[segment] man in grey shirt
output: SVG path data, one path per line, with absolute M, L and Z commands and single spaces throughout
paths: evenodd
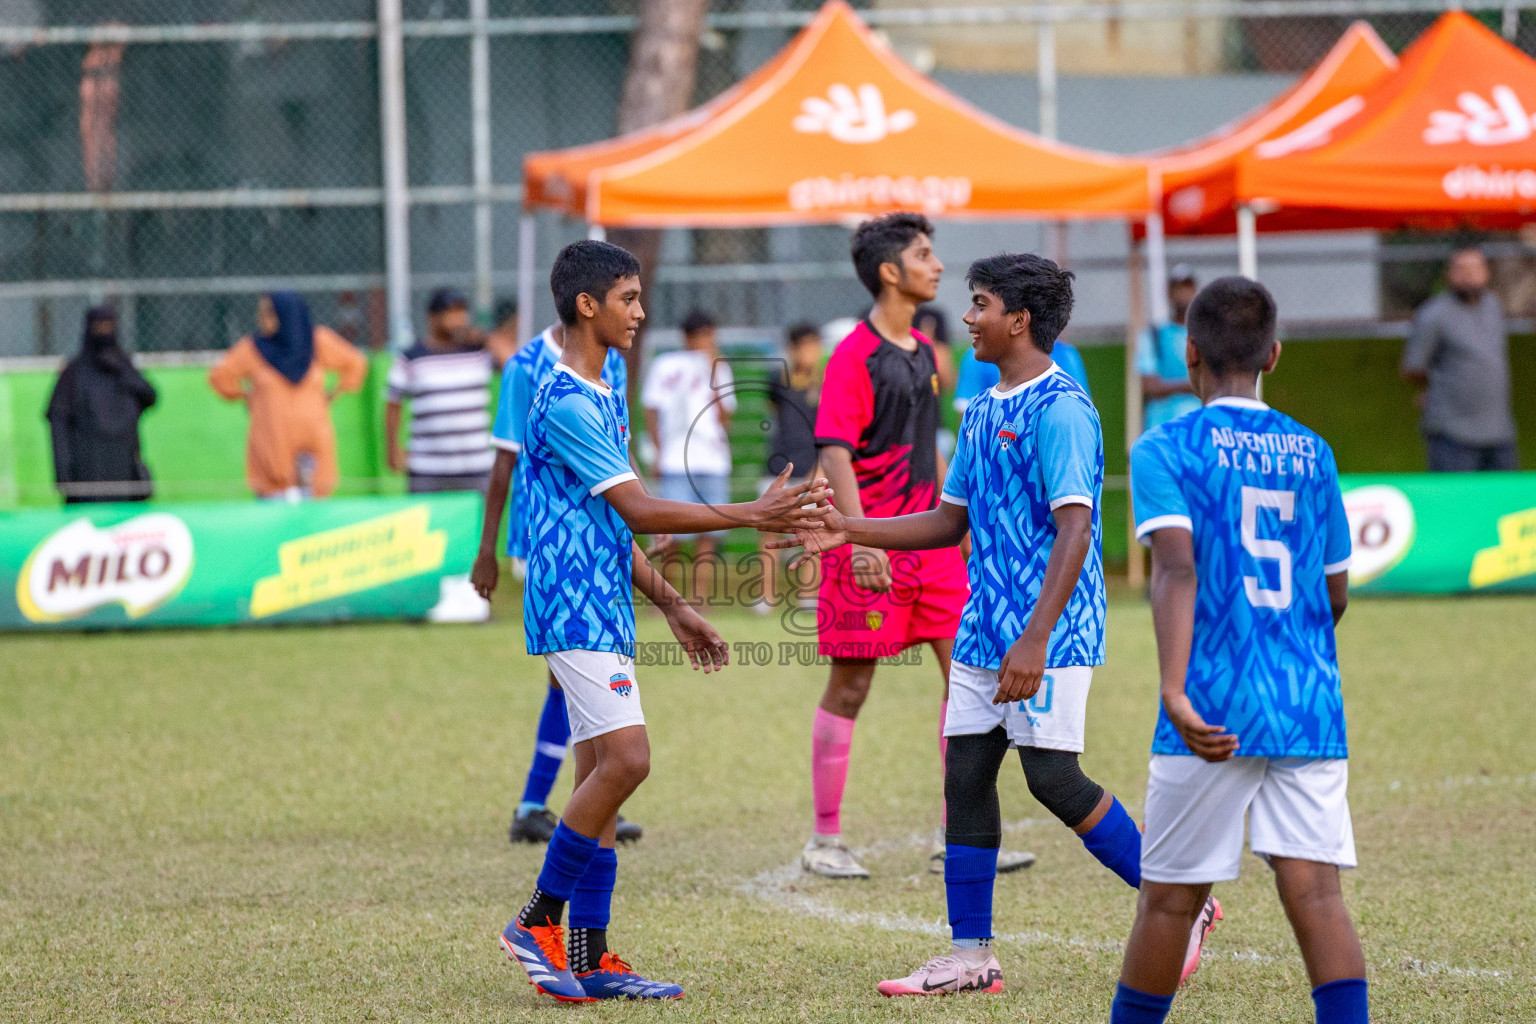
M 1515 424 L 1511 409 L 1507 330 L 1500 300 L 1488 290 L 1490 271 L 1481 249 L 1471 245 L 1453 252 L 1446 272 L 1450 290 L 1431 299 L 1418 309 L 1399 366 L 1403 376 L 1423 389 L 1419 397 L 1429 468 L 1433 472 L 1464 472 L 1519 469 Z

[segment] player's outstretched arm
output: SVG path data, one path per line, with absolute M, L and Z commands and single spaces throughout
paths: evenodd
M 930 511 L 889 518 L 857 518 L 846 516 L 835 507 L 828 506 L 817 510 L 816 515 L 821 521 L 819 526 L 808 525 L 792 531 L 793 536 L 769 541 L 764 546 L 770 549 L 804 548 L 804 558 L 827 551 L 846 543 L 886 550 L 924 550 L 957 545 L 969 530 L 968 512 L 965 507 L 949 502 L 941 502 L 938 507 Z
M 691 663 L 696 670 L 702 668 L 706 673 L 721 669 L 729 663 L 729 649 L 716 630 L 671 587 L 660 572 L 651 565 L 638 545 L 632 543 L 632 575 L 636 588 L 663 612 L 676 638 L 688 654 Z
M 498 583 L 499 571 L 496 544 L 518 454 L 505 448 L 498 448 L 488 483 L 484 504 L 480 546 L 471 572 L 471 583 L 482 598 L 489 600 Z
M 1076 503 L 1059 506 L 1052 514 L 1057 530 L 1036 604 L 1022 635 L 1011 645 L 1001 661 L 994 704 L 1031 699 L 1039 689 L 1046 671 L 1050 637 L 1077 584 L 1093 541 L 1092 508 Z
M 756 501 L 715 506 L 699 503 L 671 501 L 650 495 L 637 480 L 626 480 L 601 492 L 635 534 L 686 534 L 711 532 L 741 527 L 777 532 L 788 532 L 820 521 L 818 505 L 826 495 L 825 480 L 817 479 L 791 486 L 787 483 L 794 466 L 787 464 L 773 484 Z
M 1162 703 L 1171 721 L 1193 753 L 1208 761 L 1217 762 L 1233 757 L 1239 746 L 1239 738 L 1220 725 L 1206 723 L 1193 706 L 1186 693 L 1185 684 L 1191 650 L 1198 580 L 1191 533 L 1185 529 L 1170 526 L 1150 533 L 1152 558 L 1151 605 L 1158 648 Z

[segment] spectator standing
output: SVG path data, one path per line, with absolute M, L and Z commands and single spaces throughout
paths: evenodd
M 1171 322 L 1150 325 L 1143 331 L 1138 343 L 1137 364 L 1144 401 L 1144 429 L 1150 429 L 1200 407 L 1201 403 L 1191 385 L 1185 360 L 1185 352 L 1188 336 L 1185 320 L 1188 309 L 1198 290 L 1198 282 L 1191 268 L 1183 263 L 1174 266 L 1169 274 L 1167 289 Z
M 499 363 L 487 346 L 487 335 L 471 325 L 467 297 L 453 288 L 434 291 L 428 303 L 428 335 L 396 356 L 388 377 L 385 429 L 390 470 L 407 472 L 410 494 L 475 490 L 484 493 L 495 456 L 490 443 L 489 385 Z M 411 406 L 410 440 L 407 451 L 400 448 L 401 406 L 408 400 Z
M 733 391 L 734 379 L 729 365 L 719 360 L 717 324 L 709 314 L 694 309 L 683 322 L 684 345 L 681 350 L 660 354 L 654 359 L 645 378 L 641 396 L 647 433 L 657 452 L 660 497 L 669 500 L 719 506 L 731 503 L 730 476 L 732 462 L 727 431 L 737 404 Z M 713 560 L 724 532 L 696 535 L 694 591 L 690 598 L 709 593 L 713 580 Z M 658 539 L 664 546 L 670 539 Z
M 158 398 L 154 387 L 141 375 L 118 343 L 116 312 L 109 306 L 96 306 L 87 311 L 81 351 L 64 365 L 53 390 L 46 413 L 51 428 L 56 484 L 66 503 L 148 500 L 152 493 L 151 477 L 140 455 L 139 420 Z
M 247 481 L 257 497 L 296 500 L 306 496 L 325 497 L 334 492 L 339 476 L 329 404 L 337 392 L 359 391 L 369 369 L 365 355 L 328 327 L 313 325 L 308 306 L 296 292 L 280 291 L 262 295 L 257 304 L 257 334 L 239 339 L 209 373 L 210 385 L 225 399 L 246 401 L 250 419 L 247 448 Z M 328 391 L 327 374 L 338 373 L 337 389 Z
M 786 332 L 788 363 L 769 385 L 768 400 L 775 416 L 770 452 L 759 492 L 765 492 L 786 465 L 793 465 L 792 483 L 801 482 L 812 476 L 818 460 L 815 431 L 822 376 L 822 343 L 819 329 L 809 322 L 792 325 Z M 763 601 L 757 608 L 766 613 L 777 605 L 778 572 L 776 563 L 765 550 L 765 567 Z M 760 534 L 762 544 L 769 538 Z
M 1463 472 L 1519 469 L 1515 422 L 1512 414 L 1507 327 L 1500 301 L 1489 289 L 1490 271 L 1482 250 L 1472 245 L 1454 251 L 1447 268 L 1449 291 L 1433 297 L 1418 309 L 1404 350 L 1400 367 L 1402 375 L 1421 389 L 1418 399 L 1429 467 L 1431 472 Z

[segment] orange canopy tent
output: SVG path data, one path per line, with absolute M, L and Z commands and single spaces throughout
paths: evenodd
M 1536 219 L 1536 67 L 1536 62 L 1463 12 L 1446 13 L 1402 54 L 1400 68 L 1365 93 L 1353 116 L 1300 137 L 1292 145 L 1255 150 L 1238 159 L 1237 198 L 1264 217 L 1305 216 L 1319 223 L 1354 224 L 1365 220 L 1381 226 L 1445 229 L 1463 225 L 1512 228 Z
M 1176 148 L 1144 154 L 1160 179 L 1164 231 L 1169 234 L 1233 234 L 1236 229 L 1236 168 L 1241 154 L 1290 147 L 1354 115 L 1365 103 L 1361 94 L 1399 67 L 1397 58 L 1366 21 L 1353 22 L 1333 47 L 1302 79 L 1272 101 L 1207 136 Z M 1277 215 L 1266 219 L 1265 230 L 1307 230 L 1336 224 L 1316 224 L 1306 216 Z
M 1100 217 L 1144 214 L 1150 207 L 1146 162 L 1064 146 L 1013 128 L 967 105 L 901 62 L 841 0 L 833 0 L 768 64 L 708 106 L 642 133 L 574 150 L 529 155 L 525 160 L 525 207 L 555 209 L 602 226 L 753 226 L 834 222 L 905 208 L 948 217 Z
M 1351 116 L 1364 103 L 1360 94 L 1395 70 L 1398 60 L 1367 22 L 1353 22 L 1333 47 L 1303 78 L 1272 101 L 1203 138 L 1175 148 L 1143 154 L 1152 164 L 1154 191 L 1161 215 L 1146 222 L 1152 320 L 1164 321 L 1168 314 L 1163 286 L 1167 261 L 1164 235 L 1236 234 L 1240 228 L 1235 179 L 1239 160 L 1244 153 L 1291 144 Z M 1334 220 L 1323 225 L 1303 212 L 1267 219 L 1265 230 L 1304 230 L 1345 226 Z

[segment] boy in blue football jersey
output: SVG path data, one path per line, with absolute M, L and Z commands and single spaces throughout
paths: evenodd
M 489 600 L 500 579 L 496 543 L 505 504 L 511 499 L 506 552 L 516 565 L 526 562 L 526 463 L 520 459 L 531 403 L 539 388 L 547 381 L 562 353 L 564 328 L 557 322 L 523 345 L 504 367 L 491 440 L 497 451 L 486 493 L 480 546 L 470 578 L 480 596 Z M 520 802 L 508 830 L 511 842 L 548 842 L 558 821 L 547 807 L 547 800 L 564 759 L 571 734 L 563 696 L 555 677 L 551 673 L 537 727 L 534 752 Z M 627 391 L 627 365 L 621 351 L 609 348 L 601 380 L 616 391 Z M 619 816 L 617 831 L 618 842 L 638 840 L 644 832 L 640 826 Z
M 649 773 L 649 748 L 635 670 L 635 631 L 632 592 L 636 587 L 660 608 L 695 668 L 716 669 L 728 663 L 728 649 L 717 633 L 655 572 L 633 540 L 634 533 L 700 533 L 747 525 L 787 530 L 818 515 L 814 506 L 825 496 L 818 480 L 787 487 L 790 466 L 756 502 L 715 507 L 658 499 L 647 494 L 628 462 L 629 417 L 625 394 L 600 379 L 610 349 L 628 350 L 641 320 L 639 265 L 631 253 L 608 243 L 583 240 L 560 251 L 550 282 L 566 336 L 562 357 L 532 403 L 522 452 L 527 462 L 528 565 L 523 617 L 529 654 L 543 654 L 565 695 L 575 746 L 577 785 L 549 842 L 534 894 L 503 933 L 501 943 L 538 989 L 561 1000 L 681 997 L 682 988 L 645 979 L 606 949 L 609 908 L 617 870 L 614 848 L 617 811 Z M 567 902 L 572 905 L 569 949 L 561 924 Z
M 1187 364 L 1204 406 L 1146 432 L 1132 448 L 1131 467 L 1137 535 L 1152 551 L 1152 607 L 1159 652 L 1162 706 L 1152 748 L 1139 904 L 1111 1014 L 1113 1024 L 1158 1024 L 1166 1018 L 1180 976 L 1180 940 L 1201 912 L 1213 883 L 1238 878 L 1246 813 L 1251 849 L 1269 862 L 1309 973 L 1318 1024 L 1365 1024 L 1368 1008 L 1364 957 L 1340 890 L 1339 869 L 1357 863 L 1346 791 L 1349 766 L 1334 629 L 1345 609 L 1351 541 L 1332 450 L 1317 434 L 1256 399 L 1256 381 L 1279 360 L 1275 305 L 1266 288 L 1242 277 L 1215 280 L 1196 297 L 1188 313 Z
M 998 365 L 1000 381 L 968 404 L 937 510 L 886 519 L 859 519 L 822 509 L 823 527 L 774 544 L 823 551 L 845 541 L 890 549 L 926 549 L 958 544 L 969 530 L 974 545 L 968 564 L 970 591 L 954 644 L 946 719 L 946 893 L 954 947 L 904 978 L 881 982 L 878 991 L 887 996 L 1003 991 L 1002 971 L 992 951 L 992 898 L 1001 828 L 996 779 L 1010 745 L 1017 747 L 1030 792 L 1081 839 L 1091 853 L 1133 888 L 1139 886 L 1140 832 L 1119 801 L 1084 774 L 1079 764 L 1092 668 L 1104 662 L 1105 589 L 1102 568 L 1100 506 L 1104 459 L 1099 417 L 1085 391 L 1051 359 L 1052 348 L 1072 312 L 1072 274 L 1036 254 L 1005 254 L 976 261 L 968 270 L 973 304 L 963 319 L 974 337 L 976 358 Z

